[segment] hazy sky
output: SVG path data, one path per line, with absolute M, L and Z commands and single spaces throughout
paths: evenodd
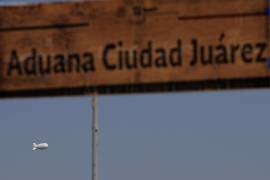
M 100 143 L 100 150 L 99 155 L 100 161 L 99 170 L 100 180 L 256 180 L 270 180 L 270 90 L 255 90 L 253 91 L 237 91 L 194 93 L 183 93 L 144 95 L 118 96 L 99 97 Z M 90 180 L 90 157 L 91 97 L 80 97 L 0 100 L 0 180 L 6 180 Z M 32 142 L 49 142 L 49 150 L 32 152 Z

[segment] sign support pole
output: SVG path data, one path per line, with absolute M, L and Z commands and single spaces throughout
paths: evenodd
M 92 98 L 92 110 L 93 115 L 92 124 L 92 180 L 98 180 L 98 146 L 98 118 L 97 113 L 98 115 L 97 100 L 97 96 L 95 93 Z

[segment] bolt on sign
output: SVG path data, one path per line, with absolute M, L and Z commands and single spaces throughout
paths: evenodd
M 269 5 L 267 0 L 176 0 L 123 0 L 97 1 L 55 3 L 49 4 L 9 5 L 0 7 L 0 98 L 17 97 L 67 95 L 78 95 L 94 93 L 105 94 L 147 92 L 158 92 L 218 89 L 253 88 L 270 87 L 269 70 L 269 50 L 268 43 L 270 36 L 270 18 L 268 9 Z

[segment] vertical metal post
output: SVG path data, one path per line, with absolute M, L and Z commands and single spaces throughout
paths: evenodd
M 98 115 L 97 100 L 97 94 L 93 95 L 92 104 L 93 113 L 92 128 L 92 180 L 98 180 L 98 118 L 97 113 Z

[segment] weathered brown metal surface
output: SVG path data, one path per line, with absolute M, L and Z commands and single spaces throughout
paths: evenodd
M 117 0 L 113 1 L 100 1 L 8 6 L 0 7 L 0 97 L 69 95 L 84 94 L 95 92 L 102 94 L 146 92 L 216 89 L 252 88 L 266 87 L 270 86 L 268 63 L 269 18 L 265 12 L 268 5 L 266 0 Z

